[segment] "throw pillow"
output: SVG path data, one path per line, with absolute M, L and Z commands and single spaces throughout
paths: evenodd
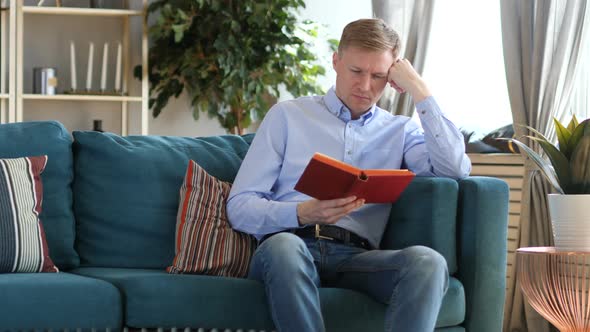
M 39 218 L 41 212 L 43 191 L 41 175 L 47 163 L 47 156 L 39 156 L 8 159 L 0 159 L 0 273 L 19 272 L 27 273 L 34 272 L 59 272 L 50 257 L 42 224 Z
M 170 273 L 188 273 L 235 277 L 243 277 L 247 274 L 251 256 L 255 249 L 256 241 L 252 236 L 232 230 L 226 215 L 226 203 L 231 187 L 229 183 L 221 181 L 210 175 L 194 161 L 190 160 L 180 192 L 180 202 L 177 217 L 175 251 L 176 255 L 172 264 L 166 269 Z

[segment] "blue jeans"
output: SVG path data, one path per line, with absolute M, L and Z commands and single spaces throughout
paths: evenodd
M 286 232 L 273 235 L 260 244 L 252 259 L 248 278 L 260 281 L 264 284 L 272 317 L 278 332 L 318 332 L 325 331 L 324 323 L 321 311 L 318 287 L 323 286 L 353 289 L 367 294 L 377 301 L 387 305 L 384 331 L 424 332 L 433 331 L 442 300 L 448 286 L 448 271 L 445 259 L 434 250 L 421 246 L 414 246 L 399 250 L 367 250 L 342 244 L 330 240 L 303 239 L 291 233 Z

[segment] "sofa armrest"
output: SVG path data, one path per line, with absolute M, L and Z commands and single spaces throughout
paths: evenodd
M 457 276 L 464 286 L 466 299 L 466 318 L 464 324 L 467 331 L 474 331 L 481 332 L 502 330 L 507 258 L 507 233 L 509 190 L 508 186 L 503 180 L 487 177 L 469 177 L 459 182 L 458 245 L 458 269 Z
M 457 269 L 456 240 L 457 205 L 458 199 L 458 182 L 448 178 L 424 177 L 415 177 L 398 200 L 392 206 L 389 221 L 383 236 L 380 247 L 384 249 L 399 249 L 414 245 L 422 245 L 427 246 L 437 251 L 445 257 L 450 273 L 453 274 Z

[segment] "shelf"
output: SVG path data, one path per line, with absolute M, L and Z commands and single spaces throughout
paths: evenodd
M 141 102 L 143 97 L 133 96 L 113 96 L 91 95 L 84 95 L 62 94 L 52 95 L 30 94 L 23 94 L 23 99 L 28 100 L 43 100 L 66 101 L 99 101 L 122 102 Z
M 140 0 L 141 8 L 121 9 L 85 8 L 72 7 L 35 6 L 36 1 L 12 0 L 0 0 L 0 7 L 4 7 L 5 2 L 12 4 L 8 11 L 2 11 L 0 42 L 2 50 L 2 64 L 0 72 L 0 79 L 3 83 L 8 78 L 8 84 L 1 84 L 7 89 L 2 89 L 0 95 L 0 104 L 3 112 L 2 116 L 4 121 L 6 105 L 8 103 L 8 122 L 22 122 L 24 117 L 25 109 L 33 109 L 42 107 L 43 102 L 75 102 L 67 108 L 73 108 L 75 104 L 90 103 L 119 103 L 121 119 L 121 135 L 127 135 L 130 125 L 130 112 L 137 113 L 138 107 L 131 107 L 130 102 L 139 107 L 139 120 L 133 118 L 133 123 L 139 124 L 140 135 L 147 135 L 149 124 L 149 85 L 147 67 L 149 45 L 148 30 L 146 17 L 149 0 Z M 56 95 L 43 95 L 35 93 L 25 93 L 23 69 L 25 65 L 24 54 L 35 50 L 30 48 L 31 44 L 24 45 L 24 31 L 28 21 L 32 19 L 32 15 L 39 15 L 52 16 L 59 19 L 64 19 L 68 16 L 74 18 L 78 17 L 83 18 L 73 21 L 80 27 L 80 32 L 76 31 L 78 39 L 82 39 L 85 25 L 83 20 L 88 18 L 121 20 L 121 32 L 112 34 L 120 37 L 122 49 L 121 60 L 122 86 L 124 90 L 129 91 L 127 87 L 130 82 L 132 72 L 131 59 L 133 51 L 140 52 L 142 72 L 141 85 L 141 92 L 135 93 L 131 96 L 100 94 L 96 91 L 91 94 L 81 90 L 71 94 L 66 90 Z M 131 37 L 139 37 L 141 44 L 137 50 L 132 49 L 130 41 Z M 134 29 L 136 24 L 141 24 L 141 30 Z M 8 67 L 8 76 L 4 71 Z M 50 25 L 47 29 L 55 29 Z M 9 13 L 9 19 L 5 19 L 7 15 Z M 6 47 L 10 52 L 5 52 Z M 23 4 L 29 1 L 29 5 Z M 139 22 L 134 18 L 140 18 Z M 7 37 L 5 31 L 9 32 Z M 7 53 L 8 57 L 3 57 Z M 140 32 L 140 36 L 136 36 Z
M 57 15 L 71 15 L 94 16 L 139 16 L 143 15 L 143 11 L 139 10 L 108 9 L 83 8 L 65 7 L 47 7 L 27 6 L 23 6 L 23 13 L 32 14 Z

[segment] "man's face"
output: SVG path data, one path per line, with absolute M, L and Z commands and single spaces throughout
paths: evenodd
M 394 57 L 391 51 L 373 51 L 351 46 L 342 51 L 340 54 L 334 52 L 333 59 L 333 66 L 337 74 L 336 83 L 336 94 L 351 111 L 353 119 L 357 118 L 365 112 L 374 104 L 378 101 L 382 94 L 387 83 L 388 71 L 394 61 Z

